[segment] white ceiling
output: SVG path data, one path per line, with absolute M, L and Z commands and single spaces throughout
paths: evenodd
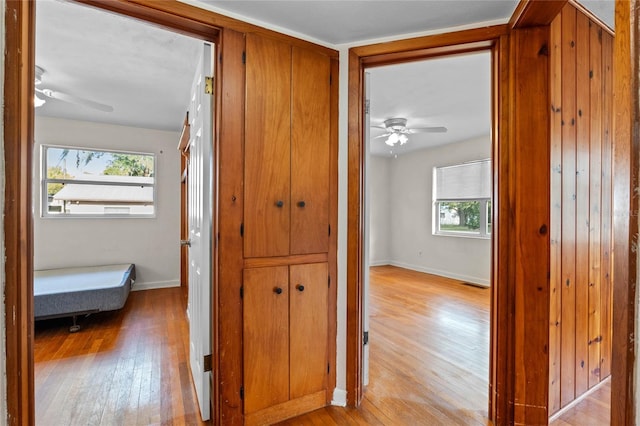
M 36 33 L 36 63 L 45 69 L 42 87 L 71 94 L 114 106 L 114 112 L 106 113 L 51 99 L 36 111 L 37 116 L 43 115 L 167 130 L 179 131 L 187 107 L 195 60 L 202 42 L 127 18 L 62 0 L 37 0 Z M 356 44 L 361 40 L 434 30 L 481 22 L 507 22 L 518 0 L 504 0 L 326 1 L 291 0 L 287 1 L 244 1 L 182 0 L 189 3 L 220 11 L 234 17 L 275 28 L 335 47 L 342 43 Z M 413 147 L 440 144 L 488 133 L 489 117 L 487 101 L 488 81 L 486 61 L 477 57 L 456 58 L 371 69 L 374 125 L 389 117 L 403 116 L 409 120 L 409 126 L 443 125 L 449 128 L 448 134 L 422 134 L 412 136 Z M 593 7 L 608 10 L 613 3 L 609 0 L 592 0 Z
M 396 117 L 406 118 L 408 127 L 420 127 L 443 126 L 448 128 L 447 133 L 418 133 L 409 135 L 409 141 L 404 145 L 391 148 L 385 144 L 386 137 L 374 138 L 385 133 L 383 129 L 371 128 L 370 150 L 373 155 L 399 155 L 413 151 L 484 136 L 489 140 L 491 129 L 491 56 L 489 51 L 369 69 L 370 78 L 371 126 L 382 126 L 385 119 Z
M 325 0 L 279 1 L 261 0 L 253 1 L 223 0 L 198 0 L 221 11 L 226 11 L 288 29 L 334 45 L 403 34 L 407 34 L 483 22 L 508 21 L 519 0 L 411 0 L 381 1 Z
M 38 0 L 36 6 L 36 63 L 45 70 L 40 87 L 66 93 L 113 106 L 114 112 L 107 113 L 57 100 L 49 100 L 41 107 L 36 108 L 36 116 L 41 115 L 165 130 L 177 130 L 181 128 L 188 106 L 190 90 L 195 71 L 195 64 L 203 42 L 127 18 L 73 3 L 54 0 Z

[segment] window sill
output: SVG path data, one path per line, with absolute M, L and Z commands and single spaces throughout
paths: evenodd
M 448 237 L 463 238 L 472 239 L 491 240 L 492 236 L 491 234 L 487 235 L 483 235 L 470 233 L 458 232 L 436 232 L 431 234 L 434 236 L 441 237 Z

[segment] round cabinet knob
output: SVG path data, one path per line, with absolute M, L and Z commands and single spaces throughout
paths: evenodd
M 300 201 L 297 203 L 298 207 L 301 207 L 302 208 L 306 206 L 306 205 L 305 201 Z
M 283 289 L 279 287 L 275 287 L 277 288 L 274 288 L 274 292 L 279 295 L 280 294 L 282 294 L 283 290 Z
M 281 200 L 276 201 L 276 206 L 280 208 L 284 206 L 284 202 Z
M 300 284 L 296 286 L 297 290 L 301 292 L 303 292 L 305 288 L 304 285 Z

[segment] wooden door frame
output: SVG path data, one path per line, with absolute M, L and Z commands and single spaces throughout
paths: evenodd
M 496 26 L 352 48 L 349 52 L 349 89 L 348 184 L 347 315 L 347 403 L 351 406 L 358 406 L 363 396 L 362 374 L 363 350 L 363 320 L 362 316 L 363 290 L 362 286 L 363 278 L 363 243 L 365 162 L 366 154 L 364 150 L 364 73 L 366 68 L 371 67 L 481 51 L 490 51 L 492 55 L 492 122 L 493 138 L 492 148 L 495 195 L 493 223 L 501 224 L 497 219 L 505 212 L 498 186 L 498 171 L 501 166 L 500 147 L 507 143 L 507 135 L 499 132 L 504 123 L 500 89 L 501 77 L 509 72 L 504 52 L 508 47 L 509 25 Z M 510 380 L 506 375 L 507 371 L 498 371 L 492 363 L 491 383 L 506 383 Z M 502 310 L 493 309 L 495 302 L 504 295 L 499 291 L 504 288 L 492 285 L 492 315 L 503 314 Z M 495 242 L 492 246 L 494 262 L 492 266 L 492 276 L 497 270 L 499 257 L 495 253 Z M 494 231 L 493 240 L 497 240 L 506 230 L 499 228 Z M 492 354 L 497 351 L 492 338 Z M 492 325 L 501 321 L 497 318 L 492 318 Z M 492 405 L 498 404 L 491 398 Z M 496 332 L 492 326 L 492 335 Z
M 507 27 L 493 27 L 352 48 L 349 53 L 348 157 L 347 314 L 347 400 L 349 405 L 358 406 L 362 397 L 362 355 L 363 335 L 362 312 L 362 268 L 364 171 L 363 114 L 363 74 L 366 67 L 421 59 L 484 48 L 476 44 L 488 43 L 493 52 L 493 100 L 494 162 L 493 166 L 495 206 L 493 220 L 495 231 L 493 239 L 490 380 L 489 416 L 497 424 L 507 424 L 541 416 L 534 412 L 539 408 L 548 413 L 547 407 L 529 407 L 526 390 L 532 388 L 539 401 L 546 388 L 529 384 L 516 368 L 516 325 L 530 317 L 527 312 L 516 315 L 515 310 L 524 308 L 518 284 L 522 285 L 523 272 L 514 272 L 514 251 L 524 241 L 521 235 L 530 231 L 511 217 L 517 206 L 513 195 L 519 182 L 511 174 L 518 137 L 522 137 L 511 122 L 516 117 L 517 99 L 516 75 L 527 71 L 513 63 L 520 54 L 517 43 L 528 37 L 544 42 L 549 25 L 568 1 L 537 2 L 532 0 L 521 0 Z M 611 425 L 629 425 L 635 423 L 634 377 L 634 344 L 637 253 L 633 250 L 638 222 L 638 197 L 630 197 L 639 185 L 640 144 L 639 122 L 637 49 L 640 20 L 637 1 L 616 0 L 616 28 L 614 64 L 618 77 L 614 79 L 616 130 L 614 141 L 614 167 L 617 173 L 614 185 L 614 252 L 622 255 L 614 256 L 613 276 L 614 288 L 613 304 L 612 393 L 617 396 L 611 405 Z M 541 365 L 543 383 L 548 383 L 548 358 Z M 547 234 L 548 222 L 540 227 L 540 235 Z M 541 88 L 532 76 L 531 88 Z M 526 110 L 526 100 L 519 99 L 519 106 Z M 543 333 L 544 325 L 536 328 Z M 509 30 L 514 30 L 513 41 Z M 544 43 L 539 51 L 544 54 Z
M 332 74 L 337 77 L 338 51 L 206 10 L 175 1 L 137 0 L 74 0 L 79 3 L 130 17 L 200 39 L 215 42 L 220 60 L 216 60 L 215 134 L 214 139 L 216 186 L 214 197 L 214 229 L 221 233 L 212 261 L 215 269 L 212 286 L 212 323 L 213 377 L 212 408 L 215 415 L 214 424 L 243 424 L 241 390 L 242 385 L 241 336 L 238 326 L 242 311 L 239 296 L 243 265 L 242 242 L 239 231 L 242 220 L 242 165 L 244 117 L 244 66 L 242 60 L 245 33 L 256 33 L 325 54 L 332 59 Z M 6 4 L 5 17 L 6 39 L 5 52 L 4 133 L 5 179 L 4 217 L 6 286 L 5 291 L 6 359 L 7 383 L 7 408 L 9 425 L 33 425 L 35 420 L 33 357 L 33 261 L 32 168 L 34 137 L 34 110 L 33 106 L 35 62 L 35 1 L 1 0 Z M 337 230 L 337 126 L 337 81 L 332 90 L 331 131 L 332 172 L 331 193 L 331 226 Z M 332 253 L 329 257 L 330 273 L 335 282 L 337 239 L 334 232 L 330 241 Z M 330 333 L 336 334 L 335 312 L 331 312 Z M 330 306 L 336 306 L 336 288 L 330 294 Z M 335 386 L 335 367 L 329 379 L 329 386 Z M 335 342 L 329 342 L 330 353 L 335 353 Z

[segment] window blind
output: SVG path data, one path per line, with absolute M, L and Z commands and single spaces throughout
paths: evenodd
M 491 188 L 491 160 L 481 160 L 452 166 L 440 167 L 435 167 L 435 198 L 437 201 L 444 200 L 459 200 L 491 198 L 492 193 Z

